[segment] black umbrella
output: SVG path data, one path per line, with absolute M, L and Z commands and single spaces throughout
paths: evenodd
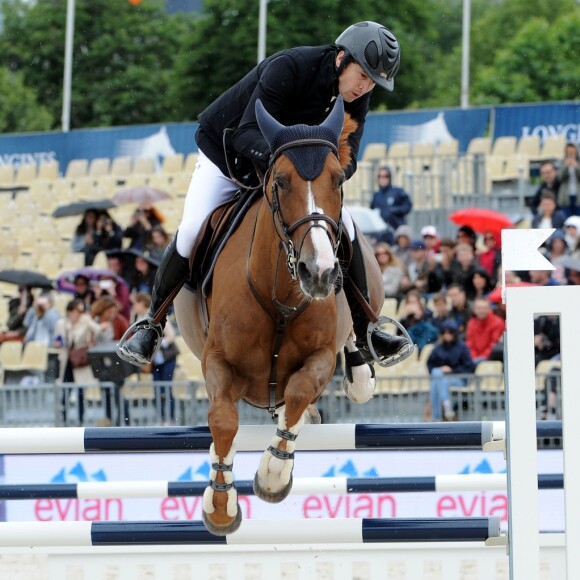
M 86 211 L 90 210 L 103 211 L 117 206 L 111 199 L 100 199 L 98 200 L 84 200 L 60 206 L 54 210 L 52 216 L 56 218 L 67 217 L 84 214 Z
M 53 286 L 52 281 L 42 273 L 28 270 L 21 270 L 9 269 L 0 271 L 0 282 L 12 283 L 21 286 L 31 287 L 50 288 Z

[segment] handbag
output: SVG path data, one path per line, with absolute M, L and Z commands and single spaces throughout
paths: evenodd
M 88 351 L 88 347 L 81 347 L 79 348 L 74 348 L 70 349 L 68 357 L 70 362 L 73 369 L 76 368 L 87 366 L 89 365 Z

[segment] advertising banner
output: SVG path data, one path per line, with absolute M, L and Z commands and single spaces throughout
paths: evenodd
M 504 529 L 508 521 L 507 491 L 480 491 L 476 492 L 458 492 L 386 493 L 329 495 L 316 493 L 300 496 L 291 495 L 279 505 L 268 504 L 253 496 L 239 497 L 244 518 L 269 519 L 323 518 L 358 518 L 499 516 Z M 170 481 L 207 481 L 210 467 L 206 454 L 176 454 L 100 455 L 4 456 L 4 483 L 74 483 L 90 481 L 147 481 L 153 479 L 166 479 Z M 434 451 L 401 452 L 397 451 L 359 451 L 355 452 L 298 452 L 293 477 L 400 477 L 479 473 L 504 473 L 507 466 L 502 454 L 477 451 L 438 452 Z M 6 521 L 56 521 L 89 520 L 101 521 L 142 520 L 201 520 L 202 497 L 171 497 L 150 499 L 45 499 L 5 502 Z M 542 490 L 540 494 L 541 509 L 540 524 L 542 531 L 560 531 L 564 529 L 563 494 L 561 490 Z M 235 477 L 239 480 L 252 480 L 261 458 L 260 453 L 244 453 L 237 456 L 234 462 Z M 558 451 L 539 451 L 538 468 L 541 473 L 562 473 L 562 453 Z

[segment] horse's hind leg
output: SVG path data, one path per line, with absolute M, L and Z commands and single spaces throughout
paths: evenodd
M 262 457 L 259 468 L 254 479 L 254 491 L 257 496 L 266 501 L 276 503 L 283 501 L 291 491 L 292 485 L 292 473 L 294 462 L 295 441 L 304 423 L 304 413 L 310 404 L 317 399 L 324 389 L 334 366 L 335 355 L 329 351 L 325 350 L 316 352 L 308 358 L 304 366 L 290 378 L 284 393 L 285 406 L 281 408 L 279 414 L 277 431 L 272 443 Z
M 233 444 L 238 428 L 238 413 L 234 403 L 237 398 L 233 390 L 233 375 L 229 366 L 223 359 L 211 354 L 206 363 L 206 384 L 210 400 L 208 421 L 213 440 L 210 450 L 210 482 L 204 493 L 203 500 L 203 520 L 208 530 L 215 535 L 226 535 L 236 531 L 241 523 L 242 517 L 237 498 L 237 492 L 234 486 L 232 469 L 235 450 Z

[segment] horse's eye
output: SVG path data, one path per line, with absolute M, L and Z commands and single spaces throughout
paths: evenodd
M 346 180 L 344 174 L 341 175 L 336 178 L 336 186 L 337 188 L 341 188 L 344 184 Z

